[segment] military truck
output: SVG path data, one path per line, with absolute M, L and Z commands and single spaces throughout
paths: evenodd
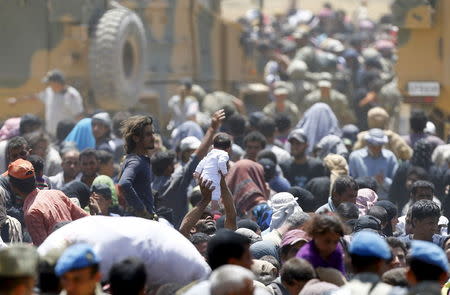
M 430 113 L 432 119 L 437 125 L 438 134 L 447 137 L 450 133 L 450 37 L 449 33 L 450 27 L 450 2 L 443 0 L 395 0 L 391 6 L 395 24 L 399 27 L 398 40 L 398 62 L 396 68 L 399 79 L 399 87 L 404 97 L 404 101 L 413 107 L 424 108 Z
M 242 30 L 239 24 L 226 21 L 220 17 L 220 0 L 131 0 L 117 1 L 94 0 L 0 0 L 0 77 L 0 119 L 29 112 L 43 112 L 41 103 L 21 103 L 11 106 L 6 103 L 7 98 L 25 96 L 42 90 L 44 86 L 41 81 L 46 72 L 56 68 L 64 72 L 69 83 L 78 89 L 84 97 L 86 106 L 91 109 L 101 108 L 110 111 L 138 108 L 151 112 L 164 121 L 168 98 L 175 93 L 177 84 L 182 78 L 191 77 L 194 82 L 210 91 L 218 89 L 237 94 L 239 83 L 259 80 L 255 59 L 248 56 L 240 42 Z

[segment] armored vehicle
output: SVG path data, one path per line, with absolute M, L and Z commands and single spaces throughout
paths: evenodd
M 177 83 L 183 78 L 188 77 L 209 91 L 219 89 L 236 94 L 239 83 L 258 80 L 255 59 L 249 57 L 239 41 L 242 31 L 240 24 L 226 21 L 220 17 L 220 0 L 130 0 L 118 1 L 96 0 L 0 0 L 0 80 L 0 119 L 29 112 L 43 112 L 41 103 L 21 103 L 10 107 L 6 102 L 6 98 L 25 96 L 42 90 L 44 86 L 41 81 L 46 72 L 56 68 L 65 73 L 68 82 L 82 93 L 87 109 L 101 108 L 110 111 L 129 109 L 144 109 L 162 119 L 167 107 L 167 100 L 176 90 Z
M 399 87 L 406 101 L 414 107 L 419 107 L 428 110 L 437 125 L 438 133 L 442 136 L 448 136 L 450 132 L 450 47 L 450 2 L 442 0 L 395 0 L 392 5 L 392 10 L 395 24 L 399 27 L 398 42 L 398 61 L 396 69 L 399 79 Z

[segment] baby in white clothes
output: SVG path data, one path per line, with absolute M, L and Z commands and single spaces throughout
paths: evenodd
M 227 175 L 228 171 L 228 167 L 229 155 L 228 153 L 231 149 L 231 139 L 227 134 L 223 133 L 219 133 L 214 137 L 213 144 L 213 149 L 209 152 L 205 158 L 201 160 L 196 169 L 195 174 L 196 178 L 201 177 L 202 179 L 211 181 L 214 188 L 212 195 L 212 200 L 217 201 L 220 199 L 221 193 L 220 185 L 221 177 Z

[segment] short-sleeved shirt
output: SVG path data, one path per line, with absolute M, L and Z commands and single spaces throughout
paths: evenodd
M 292 186 L 299 186 L 304 188 L 307 182 L 313 178 L 318 177 L 325 176 L 325 172 L 324 167 L 321 161 L 317 159 L 313 158 L 307 158 L 306 163 L 302 164 L 296 164 L 294 159 L 290 159 L 287 163 L 280 163 L 284 175 L 288 180 Z
M 38 95 L 40 99 L 45 105 L 45 117 L 46 129 L 48 133 L 54 136 L 56 135 L 56 129 L 59 122 L 66 119 L 74 119 L 84 111 L 83 103 L 82 98 L 79 92 L 74 88 L 68 85 L 65 90 L 59 93 L 55 93 L 49 86 L 42 92 Z
M 312 240 L 303 246 L 299 251 L 296 256 L 298 258 L 302 258 L 306 260 L 311 263 L 314 268 L 323 267 L 329 267 L 334 268 L 338 270 L 345 275 L 344 260 L 343 256 L 344 254 L 342 246 L 338 244 L 335 250 L 331 253 L 329 259 L 325 260 L 320 256 L 319 251 L 316 246 L 314 240 Z
M 199 106 L 198 102 L 194 97 L 190 96 L 186 97 L 182 106 L 181 104 L 181 99 L 179 95 L 177 95 L 170 98 L 168 102 L 168 106 L 172 113 L 172 118 L 171 123 L 175 129 L 177 127 L 187 120 L 187 118 L 191 117 L 197 114 L 199 110 Z

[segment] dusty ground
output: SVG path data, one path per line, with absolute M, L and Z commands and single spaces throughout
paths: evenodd
M 259 0 L 222 0 L 222 12 L 225 17 L 231 20 L 234 20 L 243 15 L 247 10 L 258 6 Z M 350 13 L 357 7 L 359 0 L 297 0 L 298 7 L 309 9 L 315 12 L 319 11 L 324 2 L 328 2 L 337 8 L 343 9 Z M 389 6 L 392 0 L 368 0 L 369 12 L 369 17 L 376 19 L 382 15 L 389 12 Z M 287 8 L 292 0 L 264 0 L 265 5 L 264 10 L 267 13 L 272 14 L 286 11 Z

